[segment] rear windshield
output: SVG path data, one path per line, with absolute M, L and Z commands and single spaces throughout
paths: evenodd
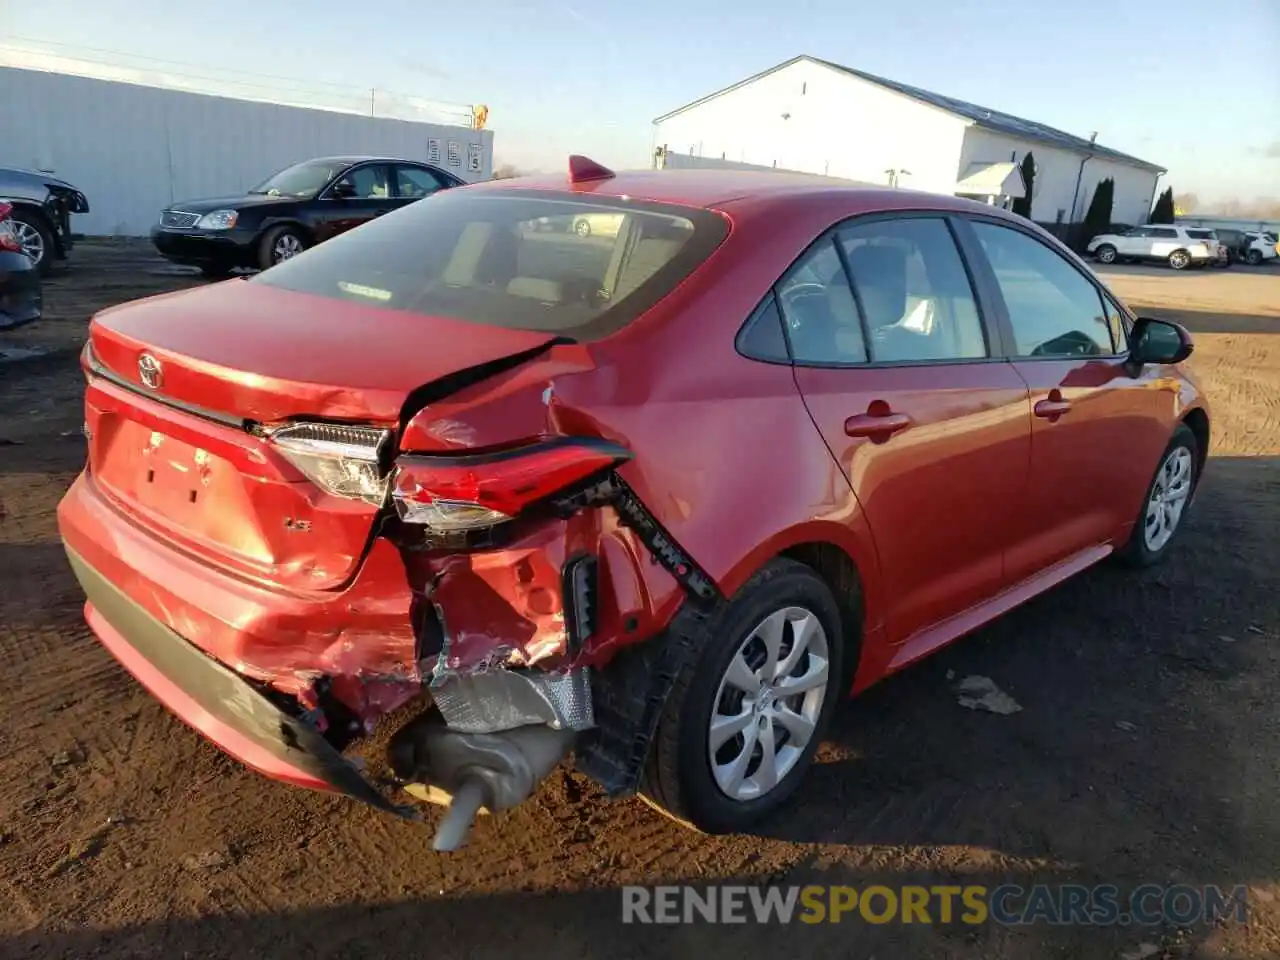
M 706 210 L 629 201 L 620 198 L 582 199 L 567 194 L 527 191 L 470 191 L 464 188 L 441 192 L 335 238 L 256 276 L 252 282 L 359 303 L 489 325 L 548 332 L 582 341 L 601 338 L 619 330 L 670 291 L 719 245 L 728 231 L 726 220 Z

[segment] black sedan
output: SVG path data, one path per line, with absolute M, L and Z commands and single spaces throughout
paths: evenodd
M 16 230 L 17 222 L 12 218 L 13 206 L 6 202 L 0 202 L 0 331 L 11 329 L 39 320 L 42 309 L 42 291 L 37 265 L 25 252 Z
M 50 172 L 0 168 L 0 202 L 12 206 L 9 231 L 23 247 L 24 252 L 42 274 L 48 274 L 56 259 L 66 259 L 73 245 L 70 215 L 89 212 L 89 204 L 85 195 L 70 184 L 54 177 Z
M 461 185 L 465 182 L 443 170 L 425 163 L 375 157 L 336 157 L 305 161 L 279 172 L 243 196 L 180 202 L 163 211 L 151 234 L 154 245 L 164 257 L 174 263 L 199 267 L 205 277 L 222 278 L 238 267 L 265 269 L 307 248 L 383 214 L 445 189 Z

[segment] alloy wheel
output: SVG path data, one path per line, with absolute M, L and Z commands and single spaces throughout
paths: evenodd
M 1144 542 L 1149 552 L 1156 553 L 1166 545 L 1176 532 L 1192 490 L 1192 453 L 1184 446 L 1176 446 L 1168 454 L 1160 466 L 1153 484 L 1144 519 Z
M 1098 260 L 1105 264 L 1111 264 L 1116 260 L 1117 254 L 1115 249 L 1105 245 L 1098 253 Z
M 272 257 L 274 262 L 279 263 L 292 258 L 302 252 L 304 248 L 298 237 L 289 233 L 283 233 L 276 241 L 272 249 Z
M 1189 257 L 1185 252 L 1177 251 L 1170 255 L 1169 260 L 1170 266 L 1174 269 L 1179 270 L 1185 268 L 1190 262 Z
M 731 659 L 717 690 L 708 731 L 708 742 L 713 778 L 723 794 L 736 801 L 754 800 L 768 794 L 793 770 L 815 733 L 827 693 L 830 656 L 826 632 L 816 614 L 802 607 L 790 606 L 771 613 L 746 636 Z
M 31 260 L 34 265 L 40 265 L 46 253 L 44 239 L 40 231 L 31 224 L 15 219 L 12 223 L 12 231 L 24 254 Z

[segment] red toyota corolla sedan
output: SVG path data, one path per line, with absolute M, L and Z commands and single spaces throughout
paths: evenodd
M 103 644 L 171 710 L 233 756 L 269 776 L 416 816 L 404 793 L 451 804 L 435 838 L 440 850 L 459 845 L 476 811 L 517 805 L 566 755 L 614 796 L 635 792 L 705 831 L 737 831 L 775 809 L 797 788 L 838 702 L 1113 553 L 1143 565 L 1165 555 L 1190 505 L 1209 445 L 1208 407 L 1181 363 L 1192 350 L 1187 332 L 1167 322 L 1134 318 L 1075 256 L 1027 220 L 959 199 L 774 173 L 613 172 L 575 156 L 568 177 L 499 181 L 442 192 L 257 275 L 116 307 L 95 317 L 84 356 L 88 465 L 62 502 L 58 518 L 71 562 L 87 594 L 86 619 Z M 348 759 L 356 743 L 389 726 L 385 769 Z M 572 229 L 585 216 L 617 217 L 607 236 Z

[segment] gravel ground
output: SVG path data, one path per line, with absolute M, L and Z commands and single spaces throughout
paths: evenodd
M 572 774 L 554 774 L 530 804 L 479 824 L 467 849 L 448 857 L 431 852 L 431 830 L 387 818 L 346 800 L 289 789 L 247 773 L 167 714 L 95 644 L 79 619 L 81 598 L 61 552 L 53 517 L 58 498 L 82 464 L 79 350 L 90 313 L 109 304 L 198 282 L 133 244 L 83 244 L 48 284 L 49 318 L 0 342 L 48 350 L 43 359 L 0 365 L 0 675 L 0 950 L 5 957 L 511 956 L 707 957 L 764 953 L 883 958 L 1274 957 L 1280 954 L 1280 828 L 1275 789 L 1280 767 L 1280 603 L 1280 270 L 1192 273 L 1129 268 L 1106 270 L 1106 280 L 1131 303 L 1190 325 L 1198 340 L 1193 362 L 1214 402 L 1215 434 L 1205 487 L 1173 558 L 1159 569 L 1133 574 L 1107 565 L 1086 573 L 845 706 L 796 807 L 756 835 L 708 838 L 684 831 L 635 800 L 603 804 L 592 784 Z M 1246 884 L 1250 889 L 1250 922 L 1213 928 L 911 925 L 633 927 L 622 925 L 620 886 L 678 883 L 919 883 Z M 1007 716 L 961 708 L 949 677 L 989 676 L 1023 708 Z

